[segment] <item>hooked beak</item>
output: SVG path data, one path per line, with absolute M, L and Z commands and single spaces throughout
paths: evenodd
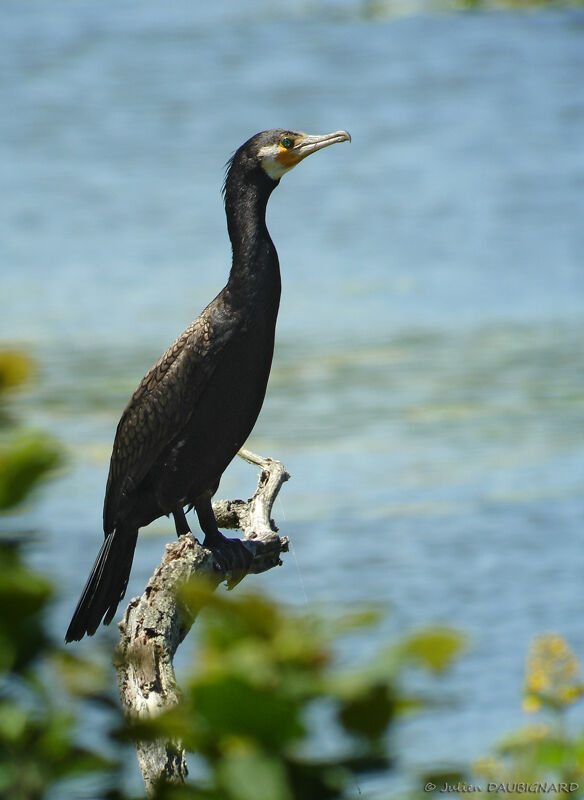
M 294 153 L 300 160 L 317 151 L 333 144 L 345 141 L 351 142 L 351 135 L 347 132 L 343 130 L 323 135 L 306 135 L 290 152 Z

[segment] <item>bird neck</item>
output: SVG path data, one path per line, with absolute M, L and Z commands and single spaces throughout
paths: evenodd
M 277 183 L 268 177 L 263 170 L 259 169 L 241 178 L 238 174 L 228 175 L 225 187 L 225 202 L 228 230 L 232 246 L 233 257 L 228 286 L 232 293 L 253 298 L 261 296 L 265 299 L 269 297 L 279 300 L 280 290 L 280 273 L 277 253 L 268 231 L 265 219 L 267 203 L 270 196 Z

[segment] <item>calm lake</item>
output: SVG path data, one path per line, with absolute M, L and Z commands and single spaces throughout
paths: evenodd
M 0 9 L 0 166 L 3 187 L 0 205 L 0 340 L 28 346 L 39 362 L 39 383 L 18 401 L 25 416 L 63 440 L 69 465 L 16 524 L 40 532 L 28 554 L 61 588 L 50 624 L 61 638 L 100 543 L 103 495 L 114 428 L 130 393 L 149 366 L 224 284 L 231 259 L 220 192 L 225 161 L 236 147 L 259 129 L 284 126 L 317 134 L 346 128 L 354 141 L 319 153 L 283 179 L 268 207 L 268 224 L 282 264 L 283 295 L 269 395 L 248 447 L 282 460 L 292 475 L 273 513 L 294 546 L 283 567 L 248 582 L 287 603 L 327 609 L 375 603 L 385 611 L 383 624 L 342 657 L 359 661 L 386 640 L 430 623 L 446 623 L 468 634 L 469 651 L 445 678 L 422 682 L 424 690 L 452 700 L 448 707 L 403 723 L 396 731 L 397 771 L 360 786 L 364 797 L 385 798 L 397 780 L 405 786 L 418 767 L 462 764 L 487 752 L 499 737 L 526 721 L 520 707 L 524 660 L 532 636 L 558 631 L 584 659 L 583 591 L 584 445 L 584 11 L 384 16 L 357 2 L 304 3 L 288 9 L 265 0 L 226 3 L 4 1 Z M 127 596 L 140 593 L 174 528 L 166 519 L 143 532 Z M 222 479 L 219 497 L 247 497 L 255 490 L 255 469 L 235 462 Z

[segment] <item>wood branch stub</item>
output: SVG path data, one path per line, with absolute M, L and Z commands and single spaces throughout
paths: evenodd
M 167 546 L 162 560 L 150 579 L 142 596 L 131 600 L 119 624 L 120 638 L 114 661 L 116 668 L 120 698 L 124 712 L 130 720 L 153 718 L 179 703 L 180 695 L 173 668 L 173 659 L 178 647 L 188 633 L 200 610 L 177 602 L 179 588 L 195 576 L 204 578 L 213 588 L 231 576 L 219 569 L 210 551 L 204 548 L 190 532 Z M 244 460 L 261 468 L 256 492 L 250 500 L 216 501 L 213 506 L 219 528 L 240 528 L 244 534 L 243 543 L 254 557 L 248 572 L 259 573 L 281 564 L 280 554 L 288 550 L 288 538 L 278 536 L 278 529 L 271 518 L 273 503 L 282 485 L 290 477 L 280 462 L 241 449 L 239 454 Z M 175 783 L 183 783 L 188 772 L 184 749 L 180 742 L 160 740 L 136 742 L 137 755 L 148 797 L 154 796 L 157 782 L 162 779 Z

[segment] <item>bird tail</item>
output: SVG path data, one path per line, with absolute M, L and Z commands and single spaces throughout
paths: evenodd
M 106 536 L 94 564 L 65 636 L 65 642 L 80 641 L 85 634 L 94 635 L 103 617 L 104 624 L 109 624 L 113 618 L 119 603 L 125 594 L 131 568 L 138 535 L 138 529 L 122 529 L 113 531 Z

